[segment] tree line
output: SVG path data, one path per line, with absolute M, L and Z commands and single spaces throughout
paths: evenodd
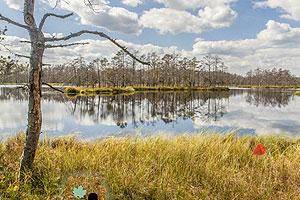
M 48 66 L 44 66 L 42 74 L 42 78 L 44 82 L 53 83 L 57 83 L 80 86 L 95 87 L 122 87 L 138 85 L 151 86 L 187 86 L 191 87 L 196 86 L 233 85 L 283 86 L 300 85 L 300 79 L 292 74 L 289 70 L 280 68 L 266 69 L 262 69 L 258 68 L 247 72 L 245 76 L 235 74 L 228 72 L 228 68 L 219 56 L 210 54 L 204 56 L 201 60 L 183 57 L 177 54 L 166 54 L 159 57 L 155 52 L 140 56 L 140 59 L 151 64 L 149 65 L 144 65 L 131 58 L 125 51 L 120 50 L 110 59 L 104 58 L 100 59 L 96 59 L 91 62 L 87 62 L 83 57 L 79 57 L 68 63 Z M 24 83 L 28 82 L 28 65 L 20 63 L 9 58 L 2 57 L 0 61 L 0 83 Z M 135 51 L 135 56 L 139 53 Z

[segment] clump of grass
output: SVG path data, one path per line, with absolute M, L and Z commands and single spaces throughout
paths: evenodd
M 140 85 L 142 86 L 136 86 L 132 87 L 136 90 L 134 91 L 158 91 L 159 90 L 159 86 L 144 86 Z
M 68 87 L 63 91 L 67 94 L 77 94 L 81 93 L 81 90 L 79 88 L 73 87 Z
M 132 93 L 136 90 L 132 87 L 130 86 L 126 87 L 118 87 L 112 88 L 113 93 L 117 94 L 124 93 Z
M 98 94 L 103 93 L 112 93 L 113 91 L 113 89 L 109 88 L 85 88 L 86 93 L 94 93 Z
M 295 91 L 295 95 L 300 96 L 300 91 L 296 92 Z
M 23 182 L 16 182 L 16 176 L 24 140 L 24 135 L 12 138 L 0 144 L 0 195 L 5 199 L 54 199 L 61 195 L 70 195 L 70 185 L 64 182 L 71 177 L 74 187 L 85 183 L 85 173 L 96 174 L 100 181 L 94 180 L 88 187 L 88 193 L 93 192 L 100 193 L 106 191 L 112 199 L 297 199 L 300 195 L 300 140 L 273 136 L 261 137 L 244 136 L 240 137 L 230 134 L 226 136 L 200 134 L 198 135 L 169 138 L 163 137 L 132 139 L 108 139 L 94 143 L 85 142 L 72 138 L 45 139 L 40 142 L 35 161 L 33 173 L 27 173 Z M 258 143 L 263 143 L 267 150 L 267 154 L 263 156 L 253 156 L 253 150 Z

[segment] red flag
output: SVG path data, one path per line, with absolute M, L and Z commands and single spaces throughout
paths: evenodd
M 266 150 L 263 144 L 258 144 L 254 150 L 253 153 L 255 155 L 262 155 L 266 154 Z

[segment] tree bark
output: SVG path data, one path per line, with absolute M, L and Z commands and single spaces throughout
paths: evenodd
M 42 84 L 41 80 L 42 66 L 42 60 L 45 48 L 44 36 L 41 30 L 39 30 L 34 22 L 29 30 L 28 28 L 31 44 L 30 68 L 29 83 L 29 93 L 28 116 L 28 123 L 26 133 L 26 138 L 21 159 L 20 166 L 20 174 L 21 178 L 23 174 L 26 170 L 32 169 L 34 159 L 38 143 L 41 130 L 42 123 L 41 100 L 41 88 Z M 34 0 L 24 0 L 24 16 L 29 13 L 33 16 L 34 6 Z

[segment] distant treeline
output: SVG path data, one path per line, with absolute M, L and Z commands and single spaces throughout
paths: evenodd
M 279 86 L 300 85 L 300 79 L 295 76 L 288 70 L 274 68 L 270 70 L 265 70 L 258 68 L 250 71 L 244 76 L 233 74 L 227 71 L 228 68 L 219 56 L 210 54 L 205 56 L 199 61 L 195 57 L 191 59 L 175 54 L 166 54 L 161 57 L 154 53 L 141 56 L 142 60 L 148 61 L 151 65 L 142 65 L 138 63 L 130 57 L 123 51 L 119 51 L 112 59 L 108 60 L 107 58 L 97 59 L 91 62 L 87 62 L 81 57 L 72 61 L 73 62 L 57 65 L 43 66 L 43 81 L 50 83 L 58 83 L 94 87 L 98 86 L 107 87 L 143 85 L 150 86 L 202 86 L 225 85 L 238 85 Z M 28 79 L 28 65 L 21 65 L 8 59 L 4 61 L 0 62 L 0 83 L 26 83 Z

